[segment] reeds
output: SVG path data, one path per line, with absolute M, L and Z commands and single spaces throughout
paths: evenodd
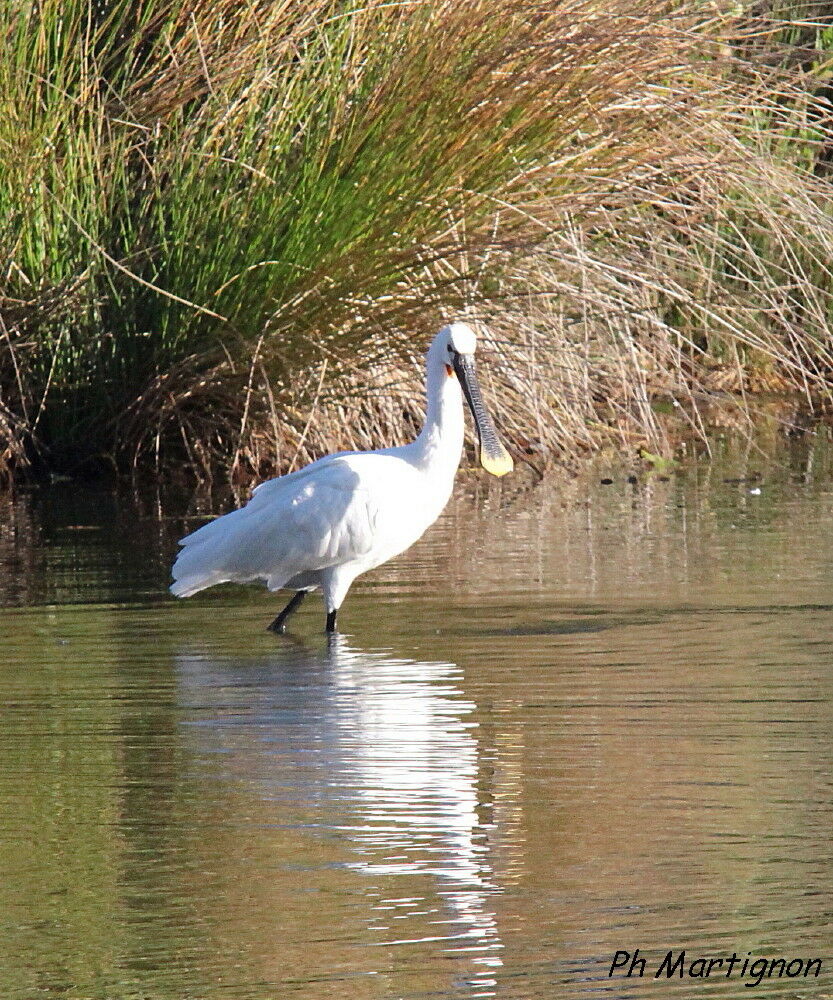
M 830 384 L 828 181 L 813 174 L 814 151 L 827 140 L 828 125 L 809 78 L 785 67 L 782 24 L 691 2 L 569 0 L 555 4 L 513 0 L 389 3 L 168 0 L 45 0 L 0 6 L 0 449 L 0 465 L 11 471 L 35 459 L 52 469 L 75 471 L 87 464 L 186 466 L 206 477 L 220 466 L 246 478 L 291 466 L 329 449 L 400 441 L 411 435 L 421 412 L 419 361 L 428 336 L 446 317 L 464 315 L 481 325 L 495 381 L 494 404 L 517 452 L 536 463 L 611 439 L 663 445 L 654 400 L 664 394 L 697 426 L 711 366 L 734 364 L 742 388 L 756 372 L 800 388 L 815 402 Z

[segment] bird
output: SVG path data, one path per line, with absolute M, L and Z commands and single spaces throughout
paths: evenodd
M 302 469 L 258 484 L 246 505 L 216 518 L 180 540 L 181 549 L 173 565 L 171 593 L 184 598 L 220 583 L 264 581 L 270 591 L 286 589 L 296 592 L 268 627 L 277 634 L 285 631 L 287 621 L 309 592 L 321 589 L 326 611 L 325 632 L 337 633 L 337 614 L 355 578 L 408 549 L 438 517 L 449 501 L 464 445 L 464 397 L 472 413 L 478 437 L 480 463 L 487 472 L 500 477 L 512 471 L 513 462 L 483 401 L 475 367 L 476 333 L 462 321 L 444 325 L 431 341 L 426 360 L 426 417 L 420 434 L 409 444 L 368 451 L 345 451 L 322 457 Z

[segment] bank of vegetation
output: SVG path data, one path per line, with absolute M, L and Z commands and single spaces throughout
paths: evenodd
M 537 467 L 612 442 L 623 448 L 670 449 L 667 410 L 697 433 L 714 405 L 752 415 L 760 392 L 787 394 L 823 411 L 833 385 L 829 72 L 830 29 L 809 7 L 639 0 L 353 2 L 349 0 L 24 0 L 0 5 L 0 464 L 3 475 L 149 469 L 245 479 L 285 470 L 331 449 L 397 442 L 411 436 L 422 415 L 421 357 L 429 335 L 448 317 L 466 317 L 481 328 L 485 384 L 510 447 Z

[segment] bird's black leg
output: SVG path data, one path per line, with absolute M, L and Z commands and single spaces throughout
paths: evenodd
M 326 634 L 334 634 L 337 630 L 336 622 L 337 612 L 338 609 L 328 612 L 326 620 Z
M 285 607 L 268 627 L 268 630 L 278 633 L 285 633 L 285 622 L 301 603 L 306 595 L 306 591 L 299 589 L 293 596 Z

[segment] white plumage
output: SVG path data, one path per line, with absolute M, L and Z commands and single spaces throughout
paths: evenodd
M 482 401 L 474 370 L 475 335 L 466 324 L 455 323 L 443 328 L 432 341 L 427 360 L 427 409 L 425 425 L 417 439 L 408 445 L 367 452 L 347 452 L 325 457 L 298 471 L 260 484 L 244 507 L 212 521 L 181 540 L 182 549 L 173 567 L 172 593 L 183 598 L 218 583 L 263 580 L 270 590 L 293 588 L 297 594 L 270 627 L 279 631 L 306 591 L 322 589 L 327 610 L 327 631 L 334 632 L 336 613 L 354 579 L 410 547 L 437 518 L 449 499 L 462 452 L 464 431 L 463 391 L 472 409 L 480 438 L 482 465 L 494 474 L 501 476 L 512 469 L 512 461 L 502 446 Z

